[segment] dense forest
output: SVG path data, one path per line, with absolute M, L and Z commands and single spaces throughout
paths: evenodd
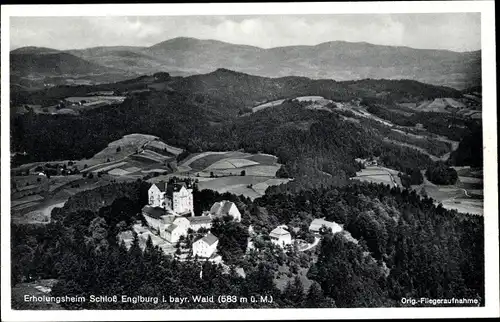
M 278 107 L 261 111 L 245 117 L 231 118 L 217 123 L 204 108 L 190 103 L 185 96 L 174 93 L 154 92 L 147 95 L 132 97 L 116 108 L 103 108 L 90 111 L 78 117 L 28 114 L 12 117 L 12 144 L 15 150 L 29 152 L 24 162 L 60 159 L 74 159 L 89 158 L 106 147 L 108 143 L 130 133 L 140 133 L 156 135 L 163 139 L 166 143 L 185 148 L 190 152 L 238 150 L 242 149 L 249 153 L 263 152 L 278 156 L 279 162 L 284 164 L 289 175 L 298 179 L 296 183 L 307 188 L 311 184 L 342 184 L 358 170 L 354 159 L 358 157 L 381 156 L 385 164 L 398 170 L 417 167 L 424 168 L 432 162 L 427 156 L 413 149 L 399 146 L 385 141 L 383 132 L 375 128 L 343 121 L 339 114 L 305 109 L 305 102 L 287 101 Z
M 87 111 L 78 116 L 36 114 L 31 111 L 23 115 L 16 114 L 11 119 L 11 136 L 13 151 L 27 151 L 27 155 L 15 155 L 13 165 L 30 162 L 89 158 L 103 149 L 111 142 L 131 133 L 155 134 L 168 144 L 183 148 L 188 152 L 242 150 L 252 153 L 261 152 L 276 155 L 283 166 L 278 175 L 296 178 L 290 185 L 298 189 L 318 187 L 331 184 L 342 185 L 359 170 L 355 158 L 377 156 L 388 166 L 402 172 L 416 168 L 425 169 L 433 164 L 428 156 L 412 148 L 403 146 L 395 141 L 419 147 L 438 157 L 449 151 L 449 144 L 434 139 L 420 140 L 394 131 L 372 120 L 362 119 L 359 124 L 345 121 L 342 117 L 347 111 L 330 112 L 306 109 L 308 102 L 287 99 L 303 95 L 319 95 L 338 102 L 358 100 L 373 113 L 396 124 L 414 126 L 422 123 L 428 131 L 456 140 L 464 140 L 453 159 L 457 163 L 472 163 L 467 155 L 473 142 L 472 126 L 469 121 L 440 113 L 414 113 L 408 116 L 397 103 L 442 97 L 461 97 L 461 93 L 450 88 L 434 86 L 407 80 L 367 80 L 340 82 L 329 80 L 313 80 L 302 77 L 264 78 L 221 69 L 211 73 L 186 77 L 172 77 L 166 72 L 115 83 L 87 86 L 58 86 L 40 91 L 13 95 L 13 104 L 39 103 L 43 104 L 56 103 L 68 96 L 81 96 L 97 90 L 114 90 L 117 95 L 133 90 L 150 90 L 131 95 L 119 106 L 98 108 Z M 248 115 L 238 116 L 239 112 L 260 103 L 285 98 L 284 104 Z
M 164 255 L 149 242 L 144 252 L 140 250 L 137 239 L 128 251 L 117 243 L 116 234 L 140 218 L 139 210 L 146 201 L 148 184 L 139 180 L 132 183 L 114 184 L 91 191 L 84 191 L 72 197 L 60 211 L 54 211 L 54 221 L 46 225 L 12 225 L 12 283 L 50 278 L 59 280 L 52 290 L 52 295 L 122 294 L 156 296 L 167 294 L 180 296 L 234 294 L 240 296 L 273 296 L 273 303 L 240 303 L 212 304 L 188 303 L 183 308 L 306 307 L 361 307 L 402 306 L 401 297 L 456 298 L 477 298 L 484 306 L 484 238 L 482 217 L 465 215 L 436 206 L 432 199 L 419 196 L 416 192 L 372 184 L 364 184 L 303 190 L 299 193 L 275 192 L 252 201 L 245 197 L 194 189 L 194 204 L 199 204 L 197 212 L 220 200 L 229 199 L 236 203 L 242 214 L 242 222 L 234 225 L 221 221 L 214 226 L 221 241 L 220 250 L 231 268 L 228 272 L 220 266 L 207 263 L 181 262 Z M 322 218 L 339 223 L 352 235 L 351 239 L 325 231 L 319 245 L 311 251 L 299 254 L 292 250 L 284 253 L 266 240 L 267 233 L 279 224 L 306 229 L 312 218 Z M 62 303 L 66 309 L 146 309 L 181 308 L 169 303 L 133 305 L 129 303 L 88 303 Z M 250 224 L 263 239 L 256 248 L 245 255 L 243 232 Z M 282 291 L 276 287 L 276 269 L 284 265 L 290 272 L 290 280 Z M 312 283 L 310 287 L 304 287 L 296 266 L 307 267 L 307 277 Z M 236 274 L 233 264 L 244 268 L 246 277 Z

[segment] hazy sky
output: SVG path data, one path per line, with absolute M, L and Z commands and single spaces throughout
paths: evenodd
M 456 51 L 468 51 L 480 49 L 480 13 L 430 13 L 428 14 L 385 14 L 355 15 L 351 14 L 333 15 L 233 16 L 146 16 L 130 17 L 118 16 L 96 17 L 11 17 L 10 43 L 12 49 L 24 46 L 40 46 L 58 49 L 75 49 L 99 46 L 128 45 L 147 46 L 176 37 L 193 37 L 203 39 L 213 39 L 240 44 L 246 44 L 265 48 L 292 45 L 313 45 L 327 41 L 340 40 L 355 42 L 363 41 L 375 44 L 392 45 L 431 49 L 446 49 Z

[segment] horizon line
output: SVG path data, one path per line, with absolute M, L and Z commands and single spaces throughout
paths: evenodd
M 216 39 L 210 38 L 205 39 L 201 38 L 183 36 L 179 36 L 158 42 L 148 46 L 120 45 L 106 45 L 87 47 L 81 48 L 59 49 L 41 46 L 27 45 L 14 48 L 9 48 L 9 52 L 24 48 L 45 48 L 63 52 L 101 48 L 124 47 L 146 48 L 150 48 L 159 44 L 170 41 L 180 39 L 203 41 L 211 41 L 238 46 L 242 46 L 251 47 L 263 50 L 269 50 L 281 48 L 300 47 L 314 47 L 329 43 L 339 42 L 337 43 L 362 44 L 384 47 L 405 48 L 416 50 L 441 51 L 456 53 L 469 53 L 481 51 L 482 49 L 463 51 L 458 51 L 447 49 L 425 48 L 419 48 L 401 45 L 392 45 L 378 44 L 362 41 L 332 40 L 311 45 L 291 45 L 271 47 L 266 48 L 247 44 L 233 43 Z

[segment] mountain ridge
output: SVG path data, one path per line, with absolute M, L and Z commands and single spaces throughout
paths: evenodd
M 457 51 L 447 49 L 425 48 L 420 48 L 408 46 L 396 46 L 372 43 L 364 41 L 355 41 L 335 40 L 327 41 L 312 45 L 290 45 L 270 47 L 268 48 L 251 45 L 234 43 L 208 38 L 204 39 L 193 37 L 185 37 L 181 36 L 168 39 L 149 46 L 118 45 L 108 46 L 97 46 L 75 49 L 76 48 L 68 49 L 57 49 L 40 46 L 22 46 L 10 51 L 11 53 L 20 49 L 27 48 L 40 48 L 49 49 L 55 51 L 76 51 L 100 48 L 150 48 L 161 44 L 179 40 L 186 41 L 190 41 L 213 42 L 237 46 L 243 46 L 256 48 L 266 50 L 279 48 L 298 47 L 314 47 L 332 43 L 360 44 L 381 47 L 405 48 L 407 49 L 427 51 L 436 51 L 456 53 L 474 53 L 481 52 L 481 50 Z
M 186 37 L 177 37 L 147 47 L 133 46 L 104 46 L 73 50 L 61 51 L 97 65 L 133 74 L 151 74 L 157 72 L 166 72 L 183 76 L 207 73 L 222 68 L 265 77 L 303 76 L 314 79 L 332 79 L 340 81 L 370 78 L 385 79 L 411 79 L 435 85 L 442 85 L 460 89 L 481 85 L 481 51 L 457 52 L 446 50 L 420 49 L 402 46 L 379 45 L 363 42 L 330 41 L 314 45 L 288 46 L 268 48 L 233 44 L 211 39 L 201 39 Z M 11 52 L 11 56 L 20 56 L 30 61 L 30 55 L 37 56 L 36 47 L 27 47 L 31 49 L 19 48 Z M 40 55 L 51 49 L 40 48 Z M 21 55 L 16 54 L 24 51 L 28 53 Z

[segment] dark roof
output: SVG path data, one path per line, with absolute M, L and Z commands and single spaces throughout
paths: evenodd
M 167 195 L 172 196 L 173 194 L 173 192 L 179 192 L 183 186 L 184 187 L 189 188 L 189 186 L 184 182 L 176 182 L 178 183 L 169 184 L 166 189 L 167 193 Z
M 218 241 L 218 238 L 212 234 L 210 233 L 209 233 L 204 237 L 203 236 L 202 240 L 209 245 L 211 245 Z
M 225 201 L 221 211 L 224 214 L 228 214 L 231 208 L 234 203 L 229 201 Z
M 231 208 L 234 203 L 230 201 L 225 200 L 223 201 L 214 203 L 210 210 L 213 215 L 219 216 L 223 217 L 222 216 L 228 215 Z
M 168 183 L 164 181 L 160 181 L 156 183 L 153 183 L 158 187 L 161 192 L 165 192 L 166 190 L 167 184 Z
M 164 208 L 158 207 L 152 207 L 148 205 L 147 205 L 142 208 L 142 210 L 143 214 L 156 219 L 161 219 L 162 216 L 166 215 L 166 212 Z
M 197 224 L 208 223 L 212 222 L 212 217 L 210 216 L 193 216 L 191 217 L 186 217 L 190 222 L 192 224 Z
M 172 224 L 166 228 L 166 231 L 171 233 L 172 232 L 178 227 L 177 225 L 173 224 Z

